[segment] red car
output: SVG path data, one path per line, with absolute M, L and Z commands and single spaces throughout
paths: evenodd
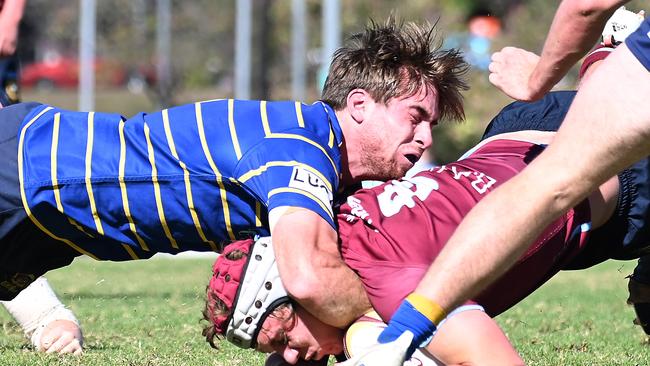
M 24 65 L 21 70 L 20 81 L 21 85 L 26 88 L 35 87 L 46 89 L 57 88 L 77 88 L 79 81 L 79 62 L 77 58 L 58 57 L 53 59 L 35 63 Z M 127 73 L 122 66 L 106 61 L 96 59 L 94 64 L 96 84 L 102 86 L 123 86 L 127 81 Z

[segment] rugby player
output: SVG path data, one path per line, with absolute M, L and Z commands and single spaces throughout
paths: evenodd
M 0 110 L 0 151 L 3 168 L 0 172 L 0 299 L 11 299 L 44 272 L 67 265 L 77 256 L 84 254 L 95 259 L 119 261 L 150 258 L 156 252 L 176 253 L 188 250 L 221 252 L 228 242 L 256 235 L 274 235 L 274 248 L 284 259 L 277 262 L 283 277 L 301 279 L 286 288 L 296 300 L 329 324 L 343 326 L 359 316 L 368 305 L 361 283 L 338 254 L 332 199 L 346 188 L 366 179 L 385 180 L 402 176 L 431 144 L 431 128 L 442 119 L 457 120 L 463 117 L 461 90 L 467 89 L 463 78 L 467 65 L 457 50 L 439 50 L 434 28 L 410 23 L 402 24 L 391 19 L 383 25 L 373 23 L 363 32 L 355 35 L 335 54 L 323 92 L 323 100 L 315 103 L 218 100 L 199 102 L 151 113 L 141 113 L 127 119 L 117 114 L 69 111 L 37 103 L 16 104 Z
M 383 319 L 389 319 L 403 300 L 415 287 L 464 215 L 487 193 L 522 169 L 551 141 L 553 132 L 538 131 L 503 132 L 488 138 L 459 161 L 420 173 L 407 180 L 393 181 L 372 189 L 357 191 L 342 207 L 338 217 L 341 252 L 346 263 L 360 276 L 374 308 Z M 575 207 L 549 226 L 517 264 L 494 285 L 456 311 L 439 329 L 427 349 L 435 359 L 445 364 L 463 363 L 503 365 L 523 363 L 495 322 L 490 319 L 516 304 L 562 269 L 588 266 L 610 258 L 624 259 L 636 257 L 644 238 L 633 238 L 633 246 L 624 246 L 622 239 L 637 222 L 627 225 L 627 216 L 647 208 L 637 197 L 638 188 L 647 186 L 648 161 L 644 160 L 605 184 L 586 201 Z M 282 284 L 273 280 L 277 270 L 260 267 L 272 254 L 260 252 L 260 260 L 251 242 L 243 242 L 229 249 L 216 261 L 209 289 L 205 314 L 212 324 L 203 331 L 210 342 L 220 333 L 238 345 L 281 354 L 291 364 L 302 358 L 315 359 L 342 352 L 342 331 L 323 324 L 298 305 L 273 311 L 276 305 L 290 301 L 285 295 L 273 295 Z M 552 93 L 540 102 L 530 104 L 516 103 L 505 109 L 493 123 L 487 133 L 508 128 L 512 118 L 516 120 L 523 116 L 540 127 L 552 129 L 552 124 L 543 121 L 560 120 L 574 94 L 570 92 Z M 238 259 L 230 253 L 236 249 L 252 255 Z M 265 310 L 270 310 L 274 317 L 264 317 Z M 617 206 L 619 194 L 625 204 Z M 239 290 L 239 283 L 247 284 Z
M 575 92 L 550 92 L 540 101 L 533 103 L 516 102 L 503 109 L 487 127 L 483 141 L 459 161 L 421 173 L 410 179 L 389 182 L 376 188 L 360 191 L 349 198 L 338 216 L 341 252 L 345 261 L 361 278 L 374 308 L 383 319 L 390 319 L 402 302 L 411 293 L 463 217 L 485 194 L 523 169 L 552 139 L 572 102 Z M 552 223 L 520 259 L 518 263 L 492 286 L 456 310 L 440 327 L 427 349 L 433 359 L 426 360 L 421 352 L 415 354 L 422 362 L 463 363 L 489 365 L 524 364 L 492 318 L 513 306 L 561 270 L 585 268 L 609 259 L 633 259 L 642 256 L 649 242 L 644 232 L 647 225 L 650 163 L 644 159 L 605 183 L 586 200 Z M 228 255 L 216 261 L 204 314 L 212 323 L 203 332 L 213 345 L 215 335 L 225 334 L 227 339 L 241 346 L 276 352 L 293 365 L 302 358 L 316 359 L 342 351 L 342 333 L 321 323 L 296 305 L 290 311 L 284 306 L 277 311 L 273 310 L 278 303 L 286 303 L 291 298 L 271 293 L 254 285 L 264 283 L 260 275 L 270 279 L 276 289 L 271 264 L 268 271 L 256 269 L 255 275 L 242 274 L 246 260 Z M 600 46 L 587 57 L 581 69 L 581 76 L 585 75 L 612 51 Z M 239 283 L 252 284 L 253 290 L 242 288 L 236 298 Z M 252 251 L 245 244 L 244 252 Z M 361 351 L 352 349 L 353 356 Z M 255 298 L 265 299 L 259 304 Z
M 645 18 L 580 89 L 552 145 L 528 168 L 476 206 L 466 218 L 414 292 L 423 299 L 417 308 L 407 304 L 395 316 L 381 338 L 388 354 L 395 354 L 395 348 L 389 343 L 407 332 L 416 335 L 411 343 L 417 344 L 431 334 L 447 309 L 452 309 L 486 288 L 509 268 L 550 222 L 583 199 L 607 179 L 650 154 L 650 109 L 644 107 L 650 92 L 650 18 Z M 490 70 L 501 69 L 500 77 L 514 76 L 516 86 L 538 88 L 541 84 L 532 80 L 533 76 L 549 81 L 548 88 L 563 76 L 574 60 L 580 57 L 597 37 L 606 20 L 625 0 L 563 0 L 558 8 L 540 58 L 525 50 L 526 62 L 532 59 L 533 68 L 526 70 L 511 68 L 506 54 L 494 54 Z M 358 365 L 401 365 L 401 361 L 386 362 L 379 347 Z M 428 325 L 416 319 L 429 318 Z M 472 255 L 475 250 L 482 251 L 482 256 Z M 462 265 L 468 268 L 464 271 L 455 270 Z M 497 224 L 502 229 L 497 232 L 493 231 Z M 507 216 L 511 211 L 518 214 Z M 496 84 L 494 76 L 489 79 Z

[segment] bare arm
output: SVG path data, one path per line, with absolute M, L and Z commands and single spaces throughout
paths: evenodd
M 643 108 L 650 93 L 650 73 L 623 44 L 617 48 L 581 86 L 553 142 L 541 155 L 519 174 L 491 193 L 475 206 L 463 220 L 415 290 L 400 306 L 379 338 L 381 345 L 363 361 L 366 366 L 390 365 L 377 359 L 393 353 L 403 352 L 404 357 L 409 357 L 411 347 L 418 345 L 436 326 L 444 316 L 444 309 L 454 309 L 465 300 L 474 296 L 509 269 L 532 242 L 552 220 L 573 206 L 601 184 L 633 162 L 650 155 L 650 109 Z
M 506 94 L 515 99 L 529 101 L 539 99 L 564 77 L 570 68 L 596 43 L 608 18 L 612 15 L 616 8 L 624 4 L 630 0 L 564 0 L 559 6 L 552 23 L 540 57 L 525 50 L 513 47 L 507 47 L 492 56 L 492 62 L 489 67 L 491 73 L 489 77 L 490 81 Z
M 638 62 L 625 45 L 621 45 L 581 87 L 553 143 L 521 173 L 491 193 L 477 205 L 463 221 L 415 291 L 440 304 L 444 309 L 451 309 L 466 299 L 475 295 L 509 268 L 549 222 L 574 205 L 600 184 L 627 166 L 650 154 L 650 110 L 641 107 L 650 93 L 650 73 Z
M 16 49 L 18 33 L 18 27 L 23 15 L 26 0 L 5 0 L 0 13 L 0 56 L 8 56 L 13 54 Z
M 288 293 L 299 303 L 319 319 L 328 324 L 339 327 L 347 326 L 366 311 L 370 306 L 368 298 L 358 277 L 343 261 L 339 253 L 336 231 L 316 213 L 305 209 L 281 207 L 271 211 L 270 215 L 271 231 L 280 274 Z

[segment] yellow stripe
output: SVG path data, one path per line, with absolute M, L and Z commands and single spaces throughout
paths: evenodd
M 78 223 L 76 221 L 69 217 L 67 217 L 68 222 L 72 225 L 74 226 L 80 231 L 86 235 L 92 238 L 94 238 L 94 236 L 86 231 L 85 228 Z
M 237 160 L 240 160 L 242 155 L 237 136 L 234 121 L 234 100 L 229 98 L 228 103 L 228 120 L 231 138 L 234 147 Z
M 87 141 L 85 161 L 86 168 L 85 173 L 85 183 L 91 208 L 92 215 L 98 232 L 100 235 L 104 235 L 103 227 L 98 214 L 92 188 L 91 177 L 91 171 L 94 131 L 94 112 L 89 112 L 87 121 L 88 127 Z
M 199 103 L 205 103 L 216 102 L 226 100 L 226 98 L 215 98 L 217 99 L 214 99 L 204 100 Z
M 331 218 L 333 217 L 332 208 L 327 205 L 323 203 L 314 195 L 309 192 L 302 190 L 293 188 L 285 187 L 277 188 L 270 191 L 268 195 L 269 198 L 275 194 L 284 193 L 295 193 L 300 194 L 307 197 L 316 202 L 326 211 Z
M 274 133 L 266 137 L 268 138 L 291 139 L 301 140 L 319 149 L 327 158 L 330 162 L 338 178 L 339 173 L 337 166 L 327 153 L 323 147 L 317 143 L 303 136 L 294 134 L 280 133 Z
M 58 147 L 59 131 L 60 123 L 60 113 L 56 113 L 54 117 L 52 135 L 51 150 L 50 154 L 51 166 L 51 174 L 52 186 L 57 208 L 59 212 L 63 213 L 64 211 L 61 200 L 59 188 L 58 183 L 57 173 Z
M 407 296 L 406 300 L 417 310 L 423 315 L 433 322 L 434 324 L 438 325 L 447 315 L 446 311 L 438 304 L 434 301 L 422 295 L 416 293 L 412 293 Z
M 25 135 L 28 128 L 39 118 L 45 113 L 53 109 L 52 107 L 47 107 L 40 112 L 25 125 L 20 132 L 18 150 L 18 165 L 19 181 L 22 204 L 26 213 L 32 222 L 43 232 L 54 239 L 65 243 L 80 253 L 88 256 L 96 260 L 100 260 L 96 256 L 84 250 L 71 241 L 57 236 L 44 227 L 33 215 L 27 201 L 26 196 L 24 182 L 23 152 Z
M 255 201 L 255 223 L 256 227 L 261 227 L 262 225 L 260 218 L 261 216 L 261 204 L 259 201 Z
M 271 132 L 268 120 L 267 107 L 267 101 L 261 101 L 260 104 L 260 111 L 262 123 L 265 134 L 265 136 L 270 136 Z
M 122 245 L 127 252 L 133 260 L 138 260 L 140 259 L 129 245 L 122 243 Z
M 335 135 L 331 126 L 330 127 L 329 133 L 328 146 L 331 148 L 333 148 L 335 139 Z
M 157 170 L 155 162 L 154 151 L 152 143 L 150 137 L 150 130 L 147 124 L 145 122 L 144 127 L 145 136 L 147 144 L 149 160 L 152 170 L 151 176 L 154 189 L 155 198 L 159 219 L 164 231 L 166 236 L 170 242 L 172 247 L 178 249 L 178 246 L 170 231 L 166 221 L 158 179 L 157 174 Z
M 223 184 L 221 175 L 215 164 L 208 147 L 206 140 L 200 103 L 195 103 L 195 110 L 198 130 L 202 148 L 205 156 L 216 178 L 220 191 L 220 196 L 222 205 L 224 212 L 224 218 L 228 235 L 231 240 L 236 240 L 232 230 L 230 219 L 229 206 L 227 200 L 225 187 Z
M 304 120 L 302 113 L 302 106 L 300 102 L 296 101 L 295 104 L 296 115 L 298 122 L 299 127 L 305 127 Z
M 308 165 L 295 161 L 271 161 L 273 162 L 268 162 L 258 168 L 249 171 L 240 176 L 238 179 L 239 182 L 244 183 L 248 180 L 265 172 L 268 168 L 272 167 L 283 166 L 296 166 L 301 167 L 305 169 L 318 176 L 331 192 L 332 191 L 332 187 L 328 179 L 327 179 L 318 171 L 312 167 Z
M 124 128 L 125 122 L 120 119 L 119 125 L 120 149 L 119 168 L 118 177 L 121 193 L 123 207 L 125 215 L 129 223 L 129 230 L 133 233 L 141 248 L 146 251 L 149 251 L 148 245 L 144 241 L 137 232 L 135 224 L 130 211 L 127 191 L 124 177 L 125 173 L 126 153 L 126 146 L 124 134 Z
M 207 239 L 200 224 L 193 200 L 192 192 L 191 190 L 190 175 L 185 163 L 181 161 L 177 153 L 170 127 L 169 122 L 168 110 L 166 109 L 162 111 L 163 125 L 168 144 L 172 154 L 175 159 L 178 160 L 179 164 L 183 171 L 187 203 L 190 214 L 195 227 L 202 241 L 210 245 L 210 246 L 213 251 L 217 251 L 217 245 L 212 241 Z

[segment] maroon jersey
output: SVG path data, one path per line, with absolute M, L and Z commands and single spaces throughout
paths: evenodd
M 532 143 L 510 140 L 493 140 L 480 147 L 465 159 L 420 173 L 412 178 L 388 182 L 375 188 L 358 191 L 342 206 L 338 217 L 341 251 L 346 263 L 360 276 L 373 306 L 385 320 L 390 318 L 401 302 L 415 288 L 462 219 L 476 203 L 488 193 L 523 169 L 544 147 Z M 499 314 L 525 297 L 560 270 L 564 264 L 576 255 L 583 247 L 590 218 L 589 206 L 586 201 L 551 224 L 516 265 L 496 283 L 473 301 L 483 306 L 491 317 Z

